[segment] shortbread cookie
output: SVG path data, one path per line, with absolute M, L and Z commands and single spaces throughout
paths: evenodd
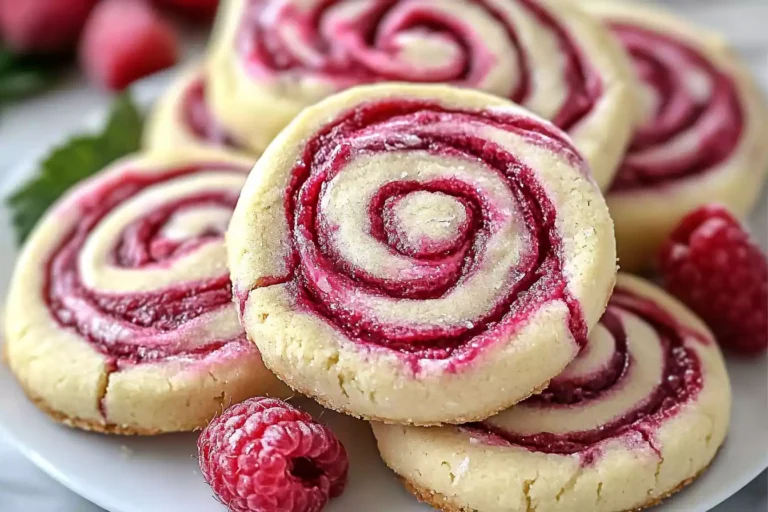
M 634 81 L 628 59 L 606 29 L 576 6 L 551 0 L 354 0 L 231 0 L 224 9 L 212 43 L 210 75 L 211 106 L 218 116 L 255 150 L 262 151 L 277 133 L 303 108 L 350 86 L 386 81 L 443 83 L 479 89 L 521 104 L 569 132 L 592 167 L 596 181 L 602 188 L 608 185 L 628 141 L 634 120 L 634 88 L 627 85 Z
M 738 216 L 746 216 L 757 200 L 768 171 L 768 107 L 745 66 L 730 50 L 722 38 L 656 10 L 620 2 L 602 3 L 585 3 L 591 11 L 602 17 L 630 53 L 642 84 L 644 116 L 607 199 L 615 223 L 619 257 L 621 268 L 637 269 L 647 265 L 654 259 L 662 242 L 686 213 L 705 203 L 716 202 L 726 205 Z
M 360 417 L 415 424 L 457 423 L 485 418 L 541 389 L 573 359 L 606 306 L 615 278 L 615 242 L 608 210 L 583 161 L 563 131 L 507 101 L 474 91 L 442 86 L 382 85 L 351 89 L 305 110 L 268 148 L 250 175 L 234 213 L 227 235 L 228 258 L 242 321 L 250 338 L 259 346 L 266 365 L 293 388 L 334 409 Z
M 245 153 L 249 151 L 210 110 L 206 96 L 207 88 L 203 65 L 196 65 L 181 74 L 151 109 L 144 131 L 144 145 L 147 149 L 156 150 L 183 151 L 187 148 L 211 147 L 222 148 Z
M 651 283 L 626 275 L 620 275 L 608 309 L 591 334 L 588 345 L 546 391 L 483 422 L 461 426 L 426 428 L 372 424 L 382 458 L 418 497 L 444 512 L 474 511 L 478 512 L 573 511 L 616 512 L 649 507 L 691 482 L 708 466 L 724 439 L 729 423 L 731 395 L 728 377 L 720 351 L 705 325 L 681 304 Z
M 183 157 L 164 154 L 139 155 L 119 162 L 68 192 L 42 219 L 26 243 L 17 262 L 10 289 L 5 320 L 7 362 L 27 394 L 41 408 L 64 423 L 98 431 L 141 434 L 191 430 L 202 426 L 229 403 L 285 389 L 263 365 L 257 349 L 247 341 L 231 301 L 231 286 L 226 266 L 223 234 L 250 166 L 249 160 L 216 153 L 197 154 L 190 150 Z

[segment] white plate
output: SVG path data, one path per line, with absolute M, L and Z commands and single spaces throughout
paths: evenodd
M 39 467 L 73 491 L 112 512 L 222 512 L 225 508 L 214 500 L 198 469 L 196 457 L 196 434 L 168 435 L 151 438 L 119 438 L 81 432 L 63 427 L 51 421 L 26 400 L 6 366 L 0 365 L 0 432 Z M 736 492 L 768 466 L 767 440 L 768 410 L 767 366 L 765 358 L 755 361 L 728 360 L 734 395 L 732 426 L 726 443 L 710 468 L 696 483 L 655 509 L 659 511 L 707 511 Z M 406 493 L 378 457 L 372 435 L 366 423 L 325 410 L 305 398 L 293 402 L 308 410 L 334 430 L 350 454 L 351 470 L 346 492 L 328 507 L 329 512 L 424 512 L 432 509 L 418 503 Z M 4 297 L 15 256 L 7 209 L 0 209 L 0 291 Z M 141 85 L 137 93 L 142 100 L 150 101 L 165 86 L 167 75 Z M 35 168 L 30 164 L 18 168 L 3 185 L 0 196 L 5 196 Z M 753 226 L 766 247 L 766 200 L 764 196 Z M 97 119 L 102 119 L 105 113 L 99 111 Z

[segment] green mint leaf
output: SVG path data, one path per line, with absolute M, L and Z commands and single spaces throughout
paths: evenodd
M 142 114 L 128 95 L 125 94 L 118 97 L 113 104 L 108 121 L 103 133 L 103 137 L 108 148 L 112 153 L 121 156 L 134 151 L 140 146 L 143 122 Z
M 46 89 L 51 84 L 52 74 L 46 70 L 36 69 L 20 69 L 0 74 L 0 103 L 6 103 L 38 93 Z
M 108 121 L 102 132 L 95 135 L 75 136 L 64 144 L 54 149 L 42 162 L 36 175 L 16 190 L 6 201 L 12 215 L 12 222 L 18 243 L 23 243 L 38 221 L 48 209 L 55 202 L 71 187 L 80 181 L 98 172 L 112 162 L 139 149 L 143 122 L 142 115 L 129 96 L 125 94 L 116 99 L 111 109 Z
M 18 59 L 15 55 L 6 48 L 0 47 L 0 75 L 12 70 L 14 66 Z
M 69 59 L 63 59 L 59 56 L 41 56 L 16 54 L 6 48 L 0 46 L 0 104 L 6 103 L 35 94 L 47 88 L 55 82 L 63 65 L 67 63 Z

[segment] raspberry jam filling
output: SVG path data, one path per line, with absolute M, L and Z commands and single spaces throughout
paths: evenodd
M 503 417 L 507 412 L 483 422 L 462 427 L 471 435 L 493 444 L 511 444 L 539 452 L 561 454 L 580 454 L 587 463 L 593 459 L 601 441 L 624 436 L 628 439 L 638 436 L 659 454 L 654 437 L 655 431 L 686 404 L 695 399 L 704 383 L 699 359 L 689 342 L 710 343 L 707 338 L 683 325 L 653 301 L 635 294 L 630 290 L 617 287 L 596 331 L 602 330 L 606 335 L 593 334 L 588 345 L 560 376 L 556 378 L 542 394 L 532 397 L 510 410 L 513 414 Z M 592 429 L 569 431 L 572 422 L 584 416 L 590 408 L 611 401 L 624 408 L 605 421 L 598 420 Z M 542 410 L 560 413 L 554 426 L 559 432 L 538 431 L 517 431 L 515 417 L 539 416 Z M 642 397 L 632 395 L 641 386 L 649 387 Z M 648 383 L 650 372 L 659 372 L 650 387 Z M 652 329 L 653 337 L 645 333 L 646 327 Z M 637 327 L 638 321 L 645 327 Z
M 646 100 L 646 119 L 638 130 L 613 185 L 614 190 L 634 189 L 663 184 L 705 172 L 726 161 L 738 146 L 744 126 L 744 114 L 736 86 L 732 78 L 718 68 L 700 52 L 683 42 L 667 35 L 647 29 L 615 22 L 611 27 L 631 55 L 636 71 L 640 78 Z
M 205 173 L 233 171 L 244 174 L 246 170 L 224 165 L 188 167 L 150 174 L 127 172 L 85 192 L 77 198 L 78 222 L 48 259 L 45 269 L 47 279 L 43 293 L 51 313 L 62 326 L 76 333 L 108 357 L 112 367 L 165 360 L 169 358 L 200 359 L 231 343 L 249 346 L 241 333 L 230 339 L 201 339 L 193 333 L 205 315 L 231 307 L 231 284 L 227 273 L 174 284 L 149 291 L 121 293 L 96 289 L 85 284 L 84 274 L 106 273 L 114 270 L 136 272 L 172 272 L 175 263 L 214 242 L 220 241 L 238 195 L 238 190 L 194 192 L 159 204 L 150 201 L 114 235 L 116 240 L 99 240 L 105 234 L 99 229 L 140 195 L 151 193 L 154 187 Z M 99 267 L 91 267 L 89 254 L 104 241 L 110 248 Z M 195 228 L 184 227 L 195 221 Z
M 307 2 L 267 0 L 251 0 L 243 17 L 237 47 L 252 75 L 258 79 L 277 80 L 276 75 L 298 73 L 327 84 L 331 92 L 355 85 L 384 81 L 439 82 L 481 89 L 526 105 L 532 97 L 539 73 L 546 74 L 548 83 L 555 83 L 558 89 L 555 109 L 539 113 L 548 117 L 560 128 L 570 129 L 589 113 L 602 93 L 601 81 L 566 29 L 557 18 L 536 0 L 515 0 L 509 7 L 486 0 L 472 0 L 465 3 L 419 2 L 404 0 L 365 0 L 354 2 L 335 0 L 316 0 Z M 541 56 L 539 52 L 529 52 L 524 42 L 532 28 L 541 32 L 545 43 L 561 52 L 556 59 Z
M 201 140 L 220 146 L 238 149 L 243 148 L 220 122 L 214 116 L 205 99 L 205 81 L 200 78 L 195 80 L 187 87 L 182 100 L 182 119 L 188 130 Z
M 259 285 L 287 284 L 297 303 L 341 331 L 348 339 L 393 350 L 412 361 L 451 358 L 452 363 L 466 362 L 499 339 L 507 339 L 541 308 L 556 300 L 567 305 L 569 328 L 576 343 L 584 345 L 587 331 L 579 303 L 570 293 L 563 272 L 561 240 L 556 226 L 557 212 L 534 171 L 504 147 L 481 134 L 514 134 L 582 167 L 583 162 L 567 140 L 552 128 L 507 111 L 455 111 L 427 101 L 391 99 L 367 102 L 347 112 L 307 141 L 302 158 L 296 163 L 285 197 L 285 209 L 291 232 L 292 250 L 286 275 L 263 278 Z M 239 294 L 242 310 L 248 294 Z

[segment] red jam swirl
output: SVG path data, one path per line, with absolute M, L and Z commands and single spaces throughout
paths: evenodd
M 510 132 L 559 155 L 581 170 L 585 164 L 561 132 L 530 118 L 503 111 L 464 111 L 421 100 L 387 99 L 367 102 L 345 113 L 307 141 L 302 156 L 293 169 L 284 206 L 291 230 L 292 248 L 288 275 L 263 278 L 260 287 L 286 282 L 297 303 L 357 342 L 387 348 L 413 360 L 452 358 L 452 363 L 466 361 L 500 338 L 506 339 L 544 305 L 559 300 L 568 306 L 570 330 L 577 344 L 585 344 L 587 330 L 579 303 L 571 296 L 564 276 L 560 235 L 556 227 L 557 209 L 538 180 L 537 173 L 502 146 L 479 135 L 488 128 Z M 387 177 L 364 206 L 362 216 L 367 216 L 368 234 L 393 257 L 406 258 L 410 267 L 399 279 L 385 279 L 354 264 L 337 251 L 330 237 L 341 228 L 328 220 L 323 202 L 333 179 L 342 175 L 356 160 L 383 154 L 419 161 L 449 157 L 457 164 L 434 178 L 418 179 L 399 174 Z M 404 318 L 399 321 L 373 316 L 361 296 L 417 304 L 446 296 L 464 285 L 485 262 L 487 242 L 496 235 L 500 215 L 516 216 L 525 233 L 516 233 L 527 245 L 521 256 L 506 272 L 506 280 L 494 303 L 479 316 L 459 325 L 437 323 L 426 325 Z M 451 239 L 407 247 L 391 218 L 399 200 L 424 192 L 452 198 L 462 219 Z M 475 174 L 462 172 L 466 166 L 481 165 L 503 185 L 515 211 L 502 213 L 473 181 Z M 238 293 L 242 314 L 248 293 Z
M 686 341 L 694 339 L 701 343 L 709 343 L 705 336 L 683 325 L 653 301 L 637 295 L 630 290 L 617 287 L 606 311 L 600 322 L 613 338 L 614 352 L 608 363 L 599 371 L 590 374 L 588 379 L 554 379 L 553 384 L 541 394 L 530 398 L 522 403 L 532 408 L 531 415 L 538 408 L 576 408 L 594 401 L 598 401 L 624 385 L 633 362 L 632 354 L 627 348 L 627 333 L 621 318 L 621 311 L 631 313 L 653 328 L 663 349 L 663 371 L 660 381 L 646 399 L 609 422 L 591 430 L 556 434 L 547 432 L 524 435 L 485 422 L 463 426 L 470 435 L 478 435 L 490 443 L 520 446 L 533 451 L 558 454 L 580 454 L 588 461 L 592 460 L 602 441 L 636 432 L 657 452 L 653 434 L 659 426 L 697 396 L 703 385 L 700 361 L 694 350 L 686 345 Z
M 469 0 L 464 9 L 482 12 L 484 18 L 500 30 L 514 55 L 495 55 L 486 29 L 451 12 L 440 2 L 397 0 L 367 0 L 355 3 L 356 7 L 352 13 L 350 3 L 339 0 L 318 0 L 307 4 L 294 1 L 250 0 L 243 17 L 237 47 L 253 77 L 269 80 L 277 75 L 306 76 L 334 84 L 337 90 L 356 85 L 385 81 L 398 81 L 428 83 L 449 83 L 464 87 L 480 88 L 496 70 L 499 58 L 515 59 L 506 97 L 525 106 L 534 87 L 532 76 L 533 59 L 521 41 L 518 28 L 507 12 L 489 0 Z M 565 97 L 552 119 L 558 127 L 568 130 L 589 114 L 602 93 L 601 80 L 567 30 L 553 14 L 537 0 L 513 0 L 537 26 L 555 40 L 563 62 L 553 66 L 552 72 L 560 75 L 565 88 Z M 450 48 L 450 58 L 413 63 L 404 56 L 404 44 L 412 44 L 415 38 L 424 46 Z
M 241 150 L 242 146 L 215 117 L 205 98 L 205 91 L 206 85 L 204 79 L 198 78 L 186 87 L 182 100 L 182 120 L 188 130 L 201 140 L 216 145 Z
M 737 88 L 732 78 L 700 52 L 684 42 L 662 33 L 622 23 L 612 23 L 611 27 L 630 54 L 636 71 L 649 98 L 649 116 L 636 133 L 629 150 L 613 184 L 613 190 L 635 189 L 672 182 L 711 170 L 728 159 L 737 148 L 744 128 L 744 114 Z
M 231 343 L 249 347 L 244 334 L 232 339 L 214 340 L 191 347 L 184 331 L 202 315 L 231 306 L 231 282 L 226 273 L 199 281 L 192 281 L 157 290 L 135 293 L 108 293 L 91 289 L 84 284 L 79 260 L 82 250 L 94 231 L 107 215 L 138 194 L 170 180 L 202 173 L 226 171 L 248 172 L 223 163 L 210 166 L 198 165 L 149 174 L 126 172 L 77 197 L 74 206 L 80 214 L 79 220 L 49 257 L 45 266 L 46 280 L 42 293 L 52 315 L 65 328 L 76 333 L 106 356 L 113 367 L 178 358 L 193 359 L 205 356 Z M 196 208 L 215 207 L 232 210 L 237 200 L 237 191 L 200 192 L 147 209 L 116 236 L 108 262 L 110 266 L 129 269 L 162 269 L 172 264 L 174 260 L 222 237 L 224 226 L 212 225 L 195 236 L 180 240 L 164 235 L 163 228 L 174 215 Z

